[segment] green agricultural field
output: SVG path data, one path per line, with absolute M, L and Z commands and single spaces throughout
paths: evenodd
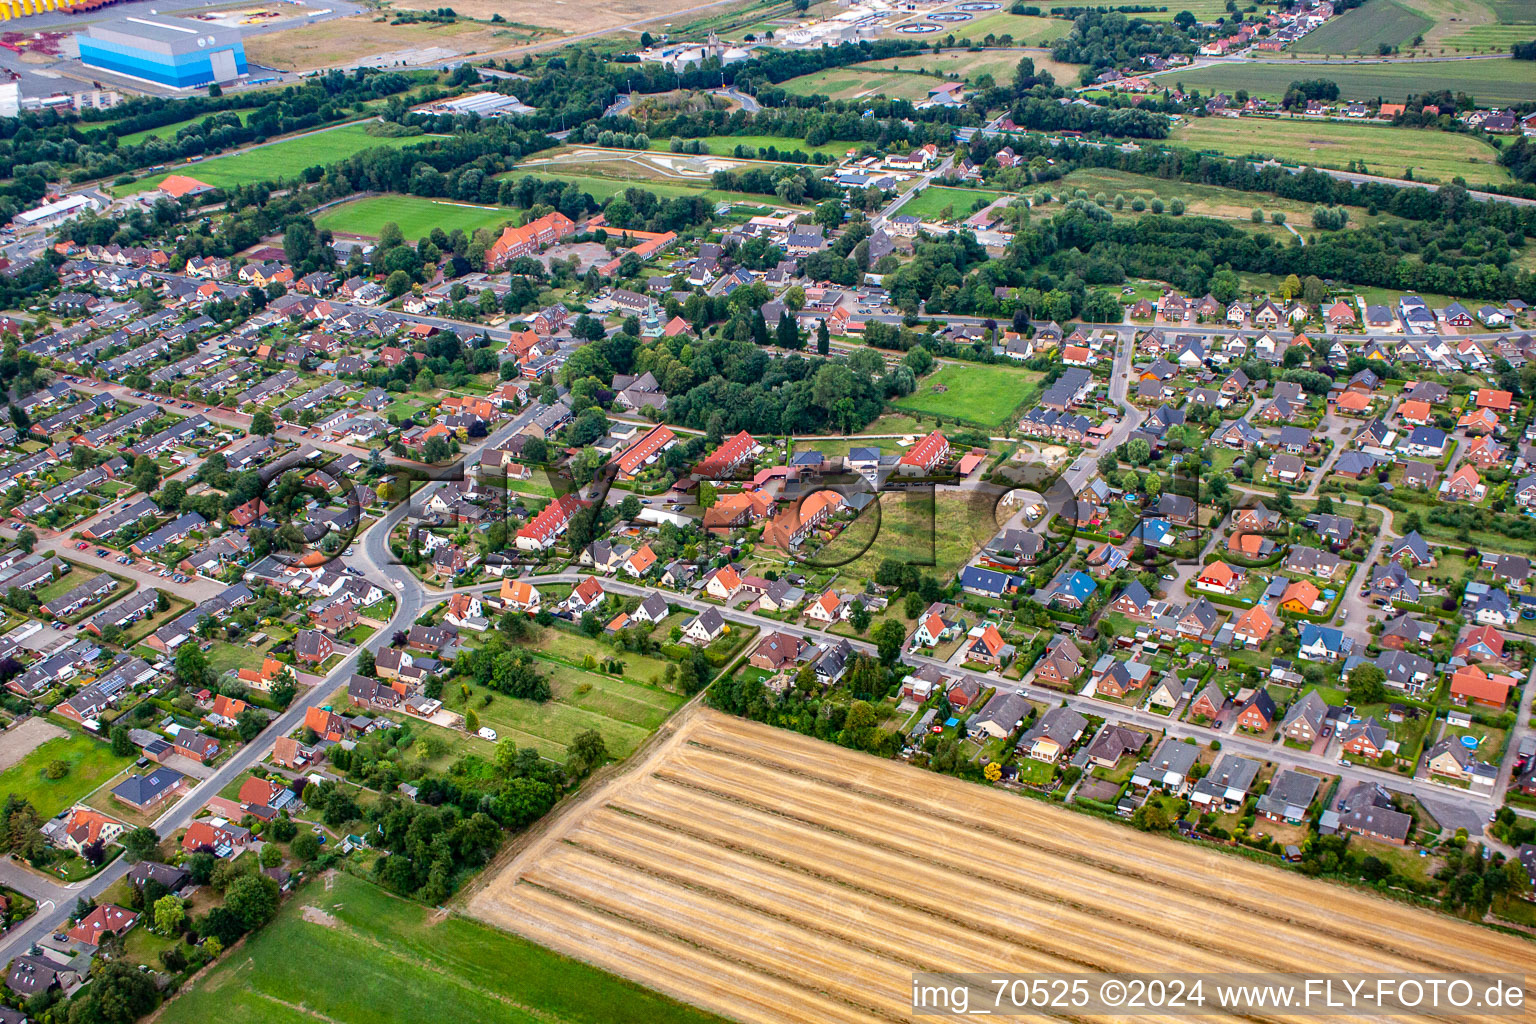
M 904 204 L 899 210 L 900 214 L 917 216 L 925 221 L 942 221 L 945 209 L 951 210 L 949 220 L 962 220 L 1001 197 L 1001 193 L 985 190 L 930 186 Z
M 1397 177 L 1410 168 L 1416 180 L 1447 181 L 1463 176 L 1470 184 L 1506 183 L 1511 179 L 1508 171 L 1497 163 L 1497 152 L 1489 144 L 1473 137 L 1424 129 L 1397 128 L 1389 126 L 1270 118 L 1245 117 L 1241 118 L 1202 118 L 1181 125 L 1169 136 L 1170 142 L 1231 157 L 1268 156 L 1290 164 L 1345 168 L 1352 161 L 1361 161 L 1374 173 Z
M 1395 0 L 1370 0 L 1360 6 L 1332 19 L 1306 35 L 1297 45 L 1301 51 L 1311 53 L 1377 53 L 1380 46 L 1403 46 L 1435 26 L 1433 19 Z
M 435 227 L 450 232 L 459 228 L 468 234 L 482 228 L 495 229 L 520 219 L 521 211 L 511 208 L 479 205 L 405 195 L 391 194 L 369 197 L 327 209 L 316 218 L 316 226 L 337 232 L 377 238 L 384 224 L 392 222 L 399 226 L 406 240 L 412 242 L 429 234 Z
M 172 139 L 181 129 L 201 122 L 211 117 L 219 116 L 225 113 L 237 113 L 243 124 L 255 107 L 246 107 L 228 111 L 222 111 L 219 115 L 205 114 L 156 128 L 148 129 L 119 136 L 118 141 L 120 146 L 132 146 L 139 145 L 151 138 Z
M 1472 95 L 1483 104 L 1510 104 L 1536 101 L 1536 63 L 1507 60 L 1438 61 L 1432 64 L 1389 63 L 1345 65 L 1334 67 L 1298 66 L 1280 61 L 1253 61 L 1216 65 L 1165 77 L 1165 81 L 1179 80 L 1185 88 L 1233 93 L 1242 88 L 1254 95 L 1279 99 L 1294 80 L 1312 77 L 1324 77 L 1338 84 L 1343 99 L 1371 100 L 1381 97 L 1390 102 L 1424 90 L 1427 75 L 1432 73 L 1434 86 Z M 1536 38 L 1536 26 L 1530 26 L 1529 38 Z
M 113 756 L 107 743 L 72 730 L 69 736 L 56 737 L 41 744 L 21 760 L 0 774 L 0 793 L 14 793 L 27 798 L 42 817 L 48 818 L 73 805 L 132 762 L 134 758 Z M 69 765 L 67 773 L 58 779 L 47 778 L 46 769 L 57 760 Z
M 858 100 L 868 98 L 904 99 L 915 102 L 927 99 L 930 90 L 941 83 L 931 76 L 905 72 L 884 72 L 860 70 L 855 66 L 820 71 L 787 80 L 780 84 L 790 93 L 801 96 L 824 95 L 833 100 Z
M 369 135 L 362 124 L 351 124 L 298 137 L 291 138 L 235 153 L 184 166 L 125 185 L 112 187 L 113 194 L 120 196 L 138 193 L 155 187 L 171 173 L 181 173 L 218 187 L 234 186 L 294 176 L 308 167 L 332 163 L 366 150 L 378 147 L 396 148 L 420 144 L 428 140 L 424 136 L 402 137 L 377 137 Z
M 1042 374 L 1015 366 L 953 363 L 946 365 L 918 381 L 916 391 L 891 403 L 897 410 L 971 423 L 986 427 L 996 427 L 1005 423 L 1016 410 L 1039 396 Z
M 1163 9 L 1156 11 L 1138 13 L 1132 16 L 1149 21 L 1171 21 L 1181 11 L 1188 11 L 1196 16 L 1201 22 L 1208 23 L 1213 22 L 1226 15 L 1227 11 L 1223 0 L 1191 0 L 1191 2 L 1164 5 L 1158 5 Z M 1096 8 L 1112 8 L 1121 6 L 1118 0 L 1112 2 L 1105 2 L 1077 5 Z M 1266 12 L 1272 8 L 1273 4 L 1263 3 L 1258 5 L 1259 12 Z
M 1011 82 L 1019 61 L 1026 56 L 1034 61 L 1037 73 L 1048 71 L 1063 85 L 1076 84 L 1081 65 L 1061 63 L 1052 59 L 1050 50 L 1041 48 L 1014 47 L 1010 48 L 989 48 L 978 51 L 959 49 L 872 61 L 850 66 L 858 69 L 876 71 L 891 70 L 937 72 L 945 76 L 958 75 L 967 82 L 972 82 L 983 73 L 991 74 L 998 85 Z
M 1513 44 L 1536 39 L 1536 24 L 1528 23 L 1494 24 L 1470 27 L 1450 37 L 1444 41 L 1454 52 L 1481 51 L 1491 52 L 1508 51 Z
M 1289 224 L 1310 232 L 1313 204 L 1281 198 L 1267 193 L 1249 192 L 1217 186 L 1197 184 L 1105 169 L 1090 168 L 1073 171 L 1060 180 L 1057 197 L 1064 200 L 1080 189 L 1088 193 L 1090 200 L 1102 193 L 1112 201 L 1116 195 L 1123 195 L 1127 202 L 1120 216 L 1136 216 L 1128 204 L 1138 197 L 1148 201 L 1157 197 L 1167 202 L 1177 197 L 1185 203 L 1187 216 L 1205 216 L 1236 222 L 1246 230 L 1269 233 L 1283 241 L 1292 237 L 1283 228 L 1269 223 L 1258 225 L 1251 222 L 1251 211 L 1256 207 L 1268 214 L 1277 211 L 1285 212 Z M 1385 223 L 1401 223 L 1401 219 L 1389 214 L 1377 214 L 1374 218 L 1363 207 L 1349 207 L 1349 227 Z
M 494 928 L 397 898 L 350 874 L 339 872 L 308 884 L 282 908 L 276 919 L 165 1005 L 158 1018 L 164 1024 L 203 1024 L 210 1020 L 237 1020 L 251 1024 L 375 1024 L 383 1020 L 496 1021 L 508 1024 L 725 1024 L 718 1018 Z
M 1064 36 L 1071 30 L 1071 21 L 1066 19 L 1015 15 L 1003 12 L 980 15 L 969 22 L 946 24 L 944 36 L 952 32 L 957 39 L 969 39 L 978 44 L 989 34 L 998 37 L 1009 35 L 1013 44 L 1042 46 L 1047 45 Z
M 811 145 L 803 139 L 784 136 L 750 135 L 705 136 L 698 140 L 704 143 L 709 153 L 718 156 L 733 156 L 738 145 L 759 149 L 775 148 L 781 152 L 800 151 L 812 156 L 818 153 L 840 160 L 851 150 L 856 150 L 864 143 L 844 141 L 836 141 L 818 145 Z M 650 149 L 657 151 L 669 151 L 671 138 L 652 138 Z

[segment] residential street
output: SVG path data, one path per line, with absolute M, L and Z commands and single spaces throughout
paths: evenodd
M 353 673 L 357 659 L 356 651 L 326 674 L 324 682 L 301 692 L 287 710 L 275 718 L 257 739 L 244 745 L 156 821 L 154 827 L 163 838 L 186 826 L 206 801 L 268 754 L 274 739 L 300 727 L 309 708 L 323 703 L 339 683 Z M 396 602 L 394 615 L 366 646 L 373 651 L 387 645 L 394 631 L 410 627 L 426 605 L 447 595 L 431 596 L 406 567 L 396 564 L 388 548 L 389 532 L 406 516 L 412 505 L 410 501 L 399 504 L 362 536 L 361 548 L 347 563 L 371 579 L 389 584 Z M 0 963 L 10 959 L 65 923 L 79 896 L 97 897 L 129 869 L 121 857 L 88 881 L 68 888 L 68 900 L 55 899 L 57 906 L 40 911 L 0 940 Z M 544 407 L 534 403 L 474 447 L 465 447 L 462 465 L 473 465 L 480 450 L 498 443 L 516 433 Z M 20 891 L 49 895 L 42 878 L 22 868 L 3 863 L 0 882 L 6 881 L 10 872 L 21 872 Z M 443 484 L 434 481 L 421 489 L 411 501 L 422 502 Z M 173 587 L 180 594 L 183 584 Z M 217 591 L 224 588 L 209 583 Z

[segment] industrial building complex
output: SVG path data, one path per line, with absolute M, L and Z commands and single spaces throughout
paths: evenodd
M 172 88 L 192 88 L 233 81 L 248 71 L 240 31 L 193 23 L 173 18 L 130 17 L 90 26 L 75 37 L 85 66 Z

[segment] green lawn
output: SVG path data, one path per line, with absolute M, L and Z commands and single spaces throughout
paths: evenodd
M 483 692 L 472 692 L 468 705 L 477 715 L 481 724 L 497 731 L 498 741 L 510 739 L 519 746 L 533 746 L 548 758 L 563 759 L 568 746 L 578 733 L 594 728 L 603 735 L 610 754 L 621 759 L 629 754 L 687 699 L 682 695 L 637 680 L 653 673 L 658 679 L 666 663 L 659 659 L 622 653 L 593 641 L 557 630 L 545 630 L 543 638 L 529 646 L 539 658 L 538 669 L 548 677 L 554 698 L 542 704 L 495 693 L 490 705 L 482 705 Z M 589 649 L 599 658 L 619 655 L 629 679 L 578 667 Z M 466 704 L 455 686 L 444 692 L 446 705 L 462 714 Z
M 520 168 L 507 172 L 502 176 L 520 180 L 524 177 L 532 177 L 539 180 L 554 180 L 575 185 L 601 203 L 629 188 L 638 188 L 652 193 L 662 199 L 701 196 L 712 201 L 744 202 L 755 200 L 782 207 L 789 205 L 774 196 L 711 189 L 705 181 L 698 184 L 656 180 L 650 177 L 616 178 L 566 173 L 559 168 L 542 164 L 536 172 Z
M 1434 27 L 1433 19 L 1395 0 L 1369 0 L 1361 6 L 1332 19 L 1306 35 L 1296 46 L 1299 51 L 1310 53 L 1377 53 L 1380 45 L 1405 46 L 1417 36 Z
M 589 654 L 600 661 L 606 657 L 619 656 L 625 666 L 623 675 L 626 679 L 643 684 L 659 684 L 669 661 L 663 657 L 621 652 L 602 641 L 584 636 L 571 630 L 548 628 L 535 636 L 528 646 L 541 656 L 580 665 Z
M 180 173 L 218 187 L 233 186 L 294 176 L 308 167 L 325 165 L 376 147 L 396 148 L 420 144 L 428 140 L 422 136 L 389 138 L 368 135 L 363 125 L 353 124 L 286 140 L 178 168 L 111 189 L 114 195 L 128 195 L 154 188 L 171 173 Z
M 71 806 L 132 762 L 132 758 L 113 756 L 108 745 L 85 734 L 71 731 L 70 735 L 48 740 L 0 775 L 0 793 L 15 793 L 29 799 L 40 815 L 48 818 Z M 58 780 L 46 778 L 45 769 L 55 761 L 65 761 L 70 770 Z
M 446 233 L 460 228 L 467 234 L 482 228 L 497 229 L 509 222 L 521 220 L 521 211 L 495 206 L 486 206 L 397 194 L 387 194 L 365 198 L 327 209 L 316 218 L 316 226 L 339 233 L 378 237 L 384 224 L 394 222 L 400 229 L 409 243 L 429 234 L 434 228 L 442 228 Z
M 979 547 L 997 533 L 1000 520 L 992 497 L 981 492 L 945 489 L 933 494 L 931 505 L 927 494 L 920 492 L 888 492 L 881 495 L 878 505 L 871 505 L 831 543 L 815 551 L 802 550 L 802 559 L 811 566 L 837 568 L 846 582 L 873 578 L 881 563 L 888 559 L 917 566 L 945 581 L 952 577 Z
M 1190 0 L 1190 2 L 1164 6 L 1159 4 L 1154 11 L 1138 13 L 1133 16 L 1150 21 L 1172 21 L 1178 12 L 1186 10 L 1193 14 L 1202 22 L 1211 23 L 1224 16 L 1226 9 L 1222 0 Z M 1083 7 L 1114 10 L 1120 6 L 1117 0 L 1105 0 L 1105 2 L 1082 4 Z M 1271 8 L 1271 4 L 1259 4 L 1258 10 L 1265 13 Z
M 812 145 L 803 139 L 785 136 L 745 134 L 741 135 L 709 136 L 697 140 L 704 143 L 709 153 L 719 156 L 733 156 L 738 145 L 756 149 L 765 149 L 772 147 L 782 152 L 800 151 L 810 155 L 821 153 L 840 160 L 851 150 L 857 150 L 863 143 L 844 141 L 833 141 L 818 145 Z M 654 151 L 669 151 L 671 139 L 667 138 L 652 138 L 650 148 Z
M 1185 203 L 1187 216 L 1206 216 L 1231 221 L 1249 232 L 1270 234 L 1284 243 L 1292 237 L 1280 225 L 1254 224 L 1251 219 L 1252 210 L 1259 207 L 1267 214 L 1283 211 L 1292 225 L 1311 232 L 1310 220 L 1314 205 L 1273 195 L 1106 169 L 1087 168 L 1073 171 L 1061 179 L 1060 198 L 1070 200 L 1078 189 L 1087 192 L 1090 201 L 1096 201 L 1101 192 L 1110 202 L 1106 209 L 1121 217 L 1139 217 L 1131 208 L 1131 202 L 1140 197 L 1149 204 L 1156 197 L 1168 202 L 1177 198 Z M 1350 217 L 1347 227 L 1352 228 L 1379 223 L 1402 224 L 1402 220 L 1394 215 L 1377 213 L 1373 218 L 1365 207 L 1348 207 Z M 1127 200 L 1122 210 L 1114 211 L 1113 200 L 1118 194 Z
M 985 190 L 930 186 L 903 204 L 899 210 L 900 214 L 917 216 L 925 221 L 945 222 L 962 220 L 1000 198 L 1001 193 Z
M 998 37 L 1010 35 L 1014 44 L 1046 46 L 1069 33 L 1072 26 L 1070 19 L 1017 15 L 1001 12 L 980 14 L 970 22 L 946 24 L 945 36 L 951 31 L 959 40 L 968 38 L 979 44 L 989 34 Z M 1061 84 L 1072 85 L 1073 81 L 1057 78 Z
M 964 421 L 985 427 L 996 427 L 1004 424 L 1019 407 L 1033 401 L 1040 393 L 1041 373 L 1013 366 L 969 364 L 947 364 L 919 381 L 916 390 L 892 403 L 897 410 Z
M 722 1020 L 512 935 L 457 915 L 440 917 L 431 909 L 391 896 L 369 883 L 344 873 L 308 885 L 286 904 L 274 921 L 166 1006 L 158 1019 L 165 1024 L 203 1024 L 210 1020 L 239 1020 L 248 1024 L 377 1024 L 384 1021 L 492 1021 L 521 1024 L 723 1024 Z
M 1344 168 L 1352 161 L 1363 161 L 1371 172 L 1397 177 L 1410 168 L 1416 180 L 1450 181 L 1453 177 L 1464 177 L 1471 183 L 1503 183 L 1510 180 L 1509 171 L 1496 163 L 1497 153 L 1490 144 L 1474 137 L 1425 129 L 1398 128 L 1390 126 L 1268 118 L 1198 118 L 1177 128 L 1168 136 L 1171 142 L 1234 157 L 1265 155 L 1292 164 Z M 1327 70 L 1313 67 L 1320 77 Z
M 956 75 L 972 84 L 981 74 L 991 74 L 996 84 L 1005 84 L 1011 81 L 1019 61 L 1026 56 L 1034 62 L 1037 73 L 1048 71 L 1063 85 L 1075 85 L 1081 66 L 1056 62 L 1048 49 L 1031 47 L 972 49 L 962 48 L 876 60 L 850 66 L 864 70 L 920 70 L 945 76 Z M 1039 34 L 1052 33 L 1047 37 L 1053 40 L 1070 29 L 1070 22 L 1060 19 L 1021 19 L 1041 22 Z M 971 24 L 966 24 L 966 32 L 975 31 Z
M 151 138 L 173 139 L 180 130 L 191 125 L 198 124 L 212 117 L 235 112 L 243 124 L 256 107 L 246 107 L 228 111 L 222 111 L 217 114 L 204 114 L 157 128 L 148 129 L 119 136 L 118 141 L 120 146 L 134 146 L 139 145 Z
M 1511 60 L 1471 60 L 1439 62 L 1427 65 L 1409 63 L 1341 65 L 1337 67 L 1301 67 L 1282 61 L 1244 61 L 1217 65 L 1166 77 L 1170 82 L 1174 77 L 1186 87 L 1206 92 L 1247 90 L 1251 94 L 1279 99 L 1293 82 L 1314 73 L 1338 84 L 1342 99 L 1402 101 L 1409 94 L 1423 91 L 1426 75 L 1432 74 L 1435 86 L 1475 96 L 1479 102 L 1509 104 L 1536 101 L 1536 64 Z M 1536 28 L 1532 28 L 1525 38 L 1536 38 Z
M 262 663 L 264 654 L 271 645 L 270 641 L 259 646 L 237 645 L 216 640 L 206 655 L 209 666 L 218 677 L 226 672 L 246 668 L 258 669 Z
M 915 102 L 927 99 L 930 89 L 940 84 L 940 80 L 932 77 L 904 72 L 860 70 L 856 65 L 842 68 L 828 69 L 790 79 L 780 84 L 791 94 L 801 96 L 825 95 L 830 99 L 854 101 L 874 97 L 909 100 Z

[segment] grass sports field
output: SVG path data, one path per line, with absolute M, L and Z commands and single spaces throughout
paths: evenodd
M 512 208 L 490 207 L 404 195 L 393 194 L 369 197 L 324 210 L 316 219 L 317 226 L 341 233 L 377 237 L 384 224 L 392 222 L 399 226 L 407 241 L 415 241 L 440 226 L 447 233 L 459 228 L 469 233 L 481 228 L 495 229 L 520 218 L 521 211 Z
M 1436 87 L 1469 94 L 1482 104 L 1510 104 L 1536 101 L 1536 63 L 1507 60 L 1450 60 L 1428 64 L 1366 64 L 1331 67 L 1299 67 L 1281 62 L 1248 61 L 1179 72 L 1175 77 L 1189 89 L 1235 92 L 1245 88 L 1250 94 L 1279 99 L 1293 81 L 1315 75 L 1338 83 L 1342 99 L 1372 99 L 1401 100 L 1423 90 L 1427 75 L 1432 77 Z M 1531 27 L 1530 38 L 1536 38 L 1536 26 Z
M 1246 117 L 1196 119 L 1177 128 L 1169 136 L 1170 142 L 1233 157 L 1269 156 L 1286 163 L 1344 168 L 1352 161 L 1362 161 L 1371 172 L 1399 178 L 1409 168 L 1416 180 L 1449 181 L 1459 176 L 1474 184 L 1509 182 L 1509 171 L 1496 163 L 1497 153 L 1489 144 L 1468 136 L 1434 131 L 1345 123 Z
M 1033 400 L 1040 392 L 1040 373 L 1009 365 L 947 364 L 919 380 L 915 391 L 891 403 L 897 410 L 966 421 L 985 427 L 995 427 L 1003 424 L 1019 406 Z
M 1368 0 L 1363 5 L 1330 20 L 1305 36 L 1296 45 L 1299 52 L 1316 53 L 1377 53 L 1380 46 L 1406 46 L 1417 36 L 1435 27 L 1435 20 L 1395 0 Z
M 42 817 L 48 818 L 71 806 L 132 762 L 133 758 L 113 756 L 107 743 L 93 739 L 85 734 L 71 731 L 68 736 L 49 739 L 0 774 L 0 793 L 15 793 L 29 799 Z M 46 770 L 54 761 L 61 761 L 69 766 L 67 773 L 58 779 L 47 778 Z
M 202 1024 L 210 1020 L 237 1020 L 252 1024 L 370 1024 L 386 1020 L 489 1021 L 528 1024 L 725 1024 L 711 1014 L 683 1005 L 607 973 L 483 924 L 396 898 L 368 882 L 341 872 L 314 880 L 288 901 L 274 921 L 169 1002 L 157 1017 L 161 1024 Z
M 468 901 L 470 914 L 745 1024 L 914 1022 L 912 971 L 977 972 L 1304 971 L 1326 962 L 1331 970 L 1393 973 L 1524 970 L 1531 957 L 1529 941 L 1272 867 L 836 746 L 699 708 L 641 763 L 571 803 Z
M 391 138 L 370 136 L 362 124 L 351 124 L 302 136 L 285 139 L 237 153 L 183 166 L 121 186 L 112 186 L 112 194 L 120 196 L 138 193 L 155 187 L 171 173 L 184 174 L 218 187 L 234 186 L 294 176 L 311 166 L 328 164 L 376 147 L 401 147 L 420 144 L 428 140 L 423 136 Z
M 961 220 L 999 198 L 1001 193 L 978 189 L 967 189 L 929 186 L 919 195 L 907 201 L 899 210 L 900 214 L 917 216 L 926 221 L 943 221 L 943 213 L 947 208 L 951 211 L 949 220 Z

